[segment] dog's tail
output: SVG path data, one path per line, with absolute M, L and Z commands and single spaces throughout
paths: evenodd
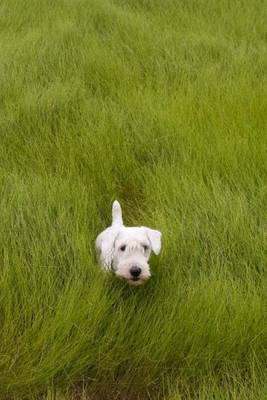
M 112 225 L 123 225 L 122 212 L 122 210 L 120 204 L 116 199 L 113 203 L 112 210 Z

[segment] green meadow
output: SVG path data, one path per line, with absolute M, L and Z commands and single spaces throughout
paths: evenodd
M 0 399 L 8 400 L 267 400 L 267 254 L 266 250 L 267 204 L 267 69 L 266 2 L 260 0 L 0 0 Z M 101 271 L 96 258 L 94 243 L 96 236 L 111 222 L 111 204 L 117 198 L 122 205 L 124 220 L 127 225 L 145 225 L 162 231 L 162 252 L 151 258 L 152 277 L 144 286 L 135 288 Z

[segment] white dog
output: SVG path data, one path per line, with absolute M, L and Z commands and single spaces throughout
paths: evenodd
M 97 236 L 96 243 L 96 247 L 102 264 L 105 269 L 114 271 L 117 276 L 125 279 L 131 284 L 136 286 L 145 282 L 151 275 L 148 260 L 152 251 L 158 255 L 161 248 L 161 232 L 145 227 L 125 227 L 123 224 L 121 207 L 118 201 L 114 201 L 112 209 L 112 225 Z

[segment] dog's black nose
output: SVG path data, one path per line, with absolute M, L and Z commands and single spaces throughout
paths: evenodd
M 141 268 L 137 266 L 132 266 L 130 270 L 131 275 L 134 277 L 138 277 L 141 273 Z

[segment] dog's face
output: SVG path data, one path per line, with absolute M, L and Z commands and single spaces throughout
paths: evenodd
M 127 280 L 132 285 L 139 286 L 149 279 L 151 275 L 148 261 L 152 250 L 157 254 L 159 253 L 161 244 L 160 243 L 161 235 L 159 231 L 144 227 L 123 227 L 114 240 L 113 261 L 113 269 L 116 275 Z

